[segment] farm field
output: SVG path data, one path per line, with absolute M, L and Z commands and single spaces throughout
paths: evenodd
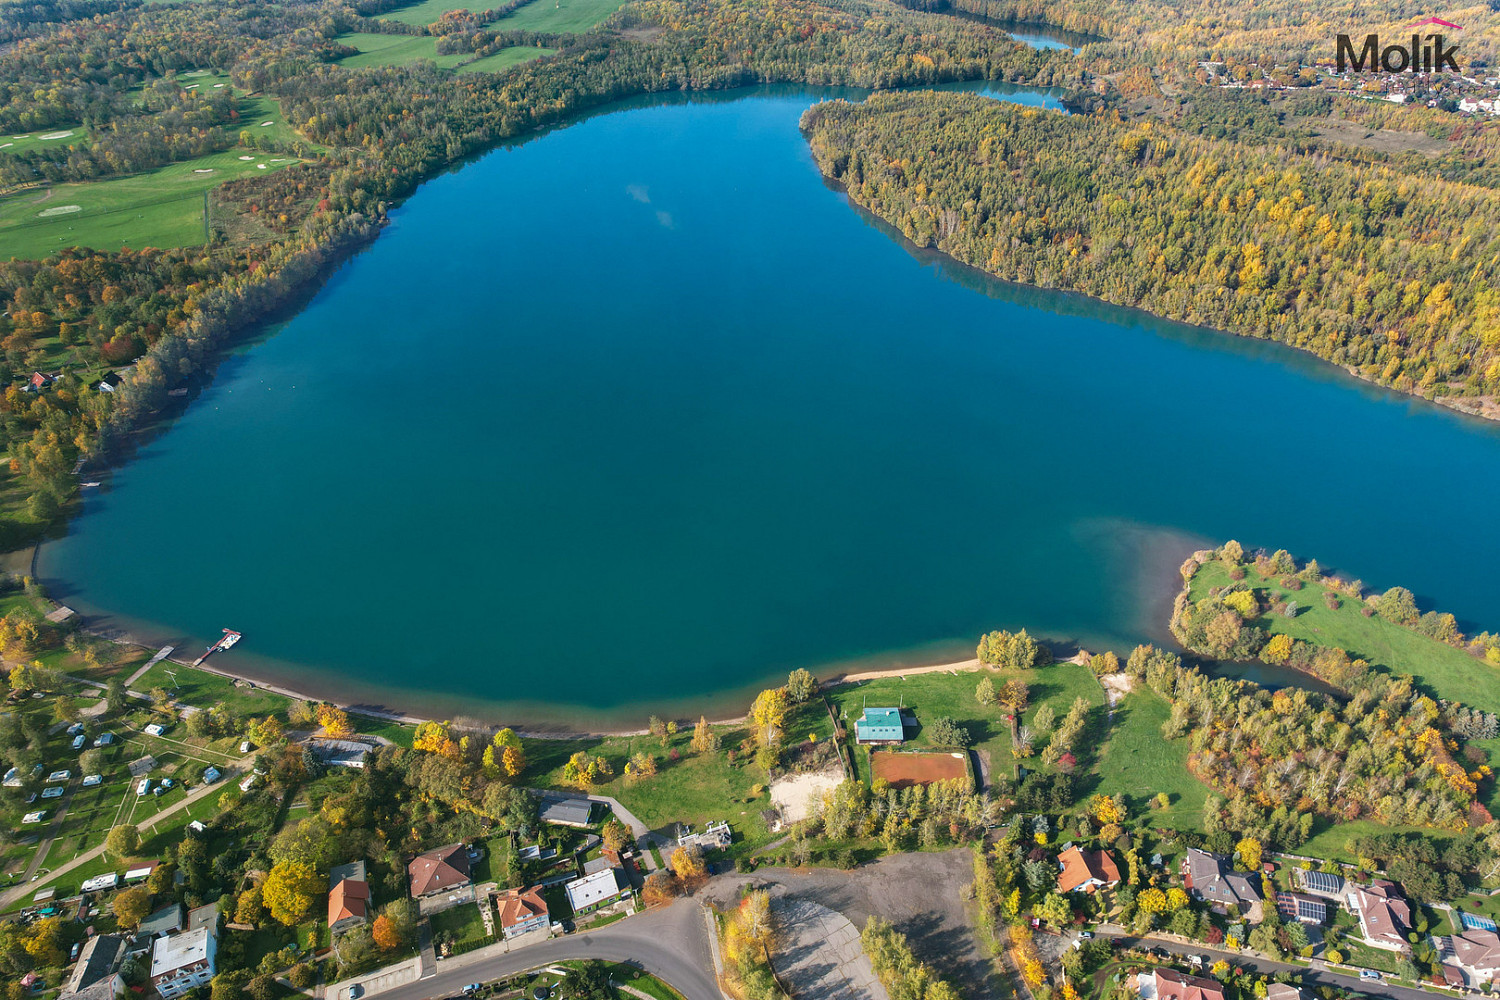
M 43 191 L 26 191 L 0 200 L 0 235 L 7 255 L 39 258 L 66 246 L 85 246 L 97 249 L 194 246 L 204 243 L 203 195 L 207 190 L 235 178 L 265 170 L 276 170 L 298 161 L 293 158 L 250 153 L 240 148 L 174 164 L 140 174 L 95 182 L 59 184 Z
M 542 56 L 554 54 L 556 50 L 544 47 L 512 46 L 493 54 L 462 65 L 457 72 L 461 74 L 477 72 L 498 72 Z
M 496 22 L 491 26 L 504 30 L 521 30 L 580 33 L 591 29 L 623 6 L 626 0 L 532 0 L 534 1 Z
M 1311 583 L 1294 592 L 1259 575 L 1251 564 L 1246 566 L 1245 583 L 1275 600 L 1294 599 L 1301 609 L 1294 618 L 1264 614 L 1252 623 L 1274 634 L 1283 634 L 1321 646 L 1335 646 L 1386 671 L 1412 675 L 1438 697 L 1492 712 L 1500 712 L 1500 668 L 1491 667 L 1469 654 L 1376 616 L 1364 617 L 1361 603 L 1342 596 L 1339 609 L 1331 611 L 1324 602 L 1325 586 Z M 1230 583 L 1227 567 L 1216 560 L 1198 569 L 1190 584 L 1190 596 L 1195 601 L 1207 596 L 1210 588 Z
M 353 69 L 383 66 L 402 66 L 424 59 L 435 62 L 439 67 L 454 68 L 470 58 L 468 52 L 439 56 L 436 51 L 436 39 L 428 36 L 391 35 L 355 32 L 336 36 L 335 41 L 358 49 L 358 53 L 339 59 L 339 65 Z

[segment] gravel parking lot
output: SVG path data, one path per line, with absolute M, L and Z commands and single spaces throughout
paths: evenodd
M 978 946 L 962 894 L 973 878 L 973 854 L 962 848 L 940 853 L 911 853 L 885 858 L 852 871 L 818 868 L 801 871 L 767 867 L 749 875 L 729 874 L 714 878 L 699 894 L 720 907 L 733 904 L 743 886 L 776 887 L 788 896 L 808 899 L 840 912 L 861 929 L 870 915 L 878 915 L 906 935 L 916 954 L 973 999 L 1001 995 L 1000 985 L 991 972 L 992 964 Z

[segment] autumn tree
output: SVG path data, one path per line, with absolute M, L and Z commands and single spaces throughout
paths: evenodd
M 318 706 L 316 712 L 316 720 L 326 736 L 337 739 L 352 736 L 354 732 L 346 711 L 334 705 L 325 703 Z
M 785 718 L 789 707 L 787 691 L 784 687 L 763 690 L 756 698 L 752 706 L 750 715 L 756 740 L 764 747 L 774 747 L 781 741 Z
M 704 716 L 700 716 L 700 720 L 695 726 L 690 746 L 696 753 L 703 754 L 717 752 L 721 744 L 721 738 L 711 727 Z
M 289 860 L 276 863 L 264 881 L 262 887 L 263 900 L 272 917 L 287 926 L 295 926 L 306 917 L 316 896 L 323 891 L 323 884 L 312 865 L 304 861 Z
M 569 759 L 564 768 L 562 777 L 565 782 L 583 789 L 587 789 L 602 779 L 610 777 L 613 773 L 612 768 L 607 759 L 600 755 L 592 755 L 584 751 L 577 751 Z
M 285 729 L 275 716 L 268 715 L 261 719 L 252 719 L 247 726 L 247 736 L 256 746 L 264 748 L 277 745 L 286 739 Z
M 130 823 L 114 826 L 108 833 L 105 843 L 105 850 L 112 857 L 118 860 L 134 855 L 139 848 L 141 840 L 138 828 Z
M 139 926 L 140 922 L 151 912 L 151 895 L 144 887 L 136 886 L 121 891 L 115 895 L 111 903 L 111 909 L 121 926 L 132 930 Z
M 527 762 L 523 744 L 520 738 L 510 727 L 498 731 L 492 739 L 490 746 L 495 752 L 494 760 L 502 776 L 512 780 L 520 776 L 525 769 Z
M 977 651 L 977 656 L 981 663 L 1006 669 L 1023 670 L 1044 664 L 1051 658 L 1045 648 L 1023 629 L 1016 633 L 999 630 L 990 632 L 981 638 Z
M 1016 679 L 1012 679 L 1005 682 L 1000 691 L 998 697 L 999 703 L 1011 713 L 1018 716 L 1027 706 L 1029 702 L 1029 689 L 1025 682 Z
M 445 757 L 454 760 L 461 759 L 459 744 L 451 737 L 448 723 L 429 720 L 419 724 L 414 735 L 413 749 Z
M 635 753 L 625 765 L 625 774 L 630 777 L 641 778 L 654 776 L 658 770 L 656 758 L 651 754 L 643 751 Z
M 707 871 L 706 864 L 702 851 L 695 846 L 676 848 L 672 853 L 669 860 L 670 866 L 679 879 L 686 883 L 704 877 Z
M 604 845 L 612 850 L 618 851 L 631 842 L 631 834 L 629 828 L 620 820 L 616 817 L 612 817 L 602 826 L 601 835 Z
M 977 683 L 975 694 L 976 699 L 979 704 L 986 707 L 994 704 L 997 699 L 997 693 L 991 677 L 985 676 Z
M 1256 871 L 1260 869 L 1262 858 L 1262 846 L 1259 840 L 1252 837 L 1245 837 L 1239 841 L 1235 848 L 1235 852 L 1241 868 L 1246 871 Z
M 234 919 L 236 923 L 258 926 L 266 917 L 266 908 L 264 904 L 262 888 L 258 885 L 254 885 L 241 894 L 237 901 L 234 913 Z
M 807 669 L 799 668 L 790 672 L 786 687 L 790 700 L 796 704 L 805 703 L 817 690 L 817 680 Z
M 376 944 L 384 951 L 391 951 L 401 946 L 401 940 L 397 933 L 395 924 L 390 917 L 384 914 L 379 914 L 372 925 L 372 937 Z

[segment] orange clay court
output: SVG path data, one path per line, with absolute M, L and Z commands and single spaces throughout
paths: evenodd
M 919 784 L 928 784 L 939 781 L 968 778 L 969 773 L 965 755 L 961 753 L 920 753 L 872 752 L 870 759 L 873 777 L 884 780 L 892 787 L 898 788 Z

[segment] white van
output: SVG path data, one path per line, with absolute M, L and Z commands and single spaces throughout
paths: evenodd
M 147 795 L 151 783 L 149 777 L 143 777 L 138 784 L 136 793 L 138 797 Z

